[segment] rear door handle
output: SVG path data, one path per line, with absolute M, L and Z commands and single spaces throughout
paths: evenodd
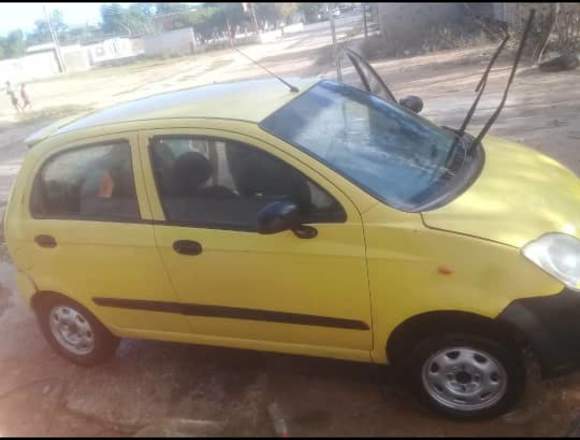
M 47 248 L 53 248 L 57 246 L 57 243 L 54 237 L 50 235 L 43 234 L 35 237 L 35 241 L 39 246 Z
M 202 248 L 201 244 L 195 241 L 185 240 L 178 240 L 173 243 L 173 249 L 178 253 L 188 255 L 198 255 L 202 253 Z

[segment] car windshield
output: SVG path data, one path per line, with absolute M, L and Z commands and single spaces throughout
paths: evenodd
M 441 128 L 398 105 L 389 103 L 375 96 L 350 86 L 328 81 L 322 81 L 261 122 L 262 128 L 314 156 L 350 180 L 391 206 L 404 211 L 415 211 L 441 195 L 455 171 L 448 160 L 456 155 L 452 147 L 464 156 L 459 167 L 466 159 L 461 142 L 455 142 L 456 136 L 452 131 Z

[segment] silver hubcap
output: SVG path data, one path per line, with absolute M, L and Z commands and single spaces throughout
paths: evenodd
M 94 348 L 94 333 L 89 323 L 83 315 L 71 307 L 63 306 L 56 306 L 51 310 L 49 318 L 50 328 L 53 335 L 59 344 L 68 351 L 74 354 L 81 355 L 85 355 L 91 352 Z
M 502 365 L 492 356 L 484 351 L 467 347 L 451 347 L 439 351 L 432 355 L 424 364 L 422 370 L 422 379 L 424 387 L 430 396 L 445 407 L 463 411 L 473 411 L 488 408 L 497 403 L 505 394 L 507 386 L 507 375 Z

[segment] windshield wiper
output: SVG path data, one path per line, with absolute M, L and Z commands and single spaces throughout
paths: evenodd
M 500 45 L 498 47 L 490 60 L 489 64 L 485 70 L 483 75 L 475 90 L 478 93 L 461 126 L 459 130 L 459 137 L 462 137 L 468 125 L 471 120 L 486 86 L 488 76 L 497 58 L 504 48 L 507 42 L 510 38 L 510 35 L 506 33 L 506 34 Z
M 464 160 L 468 153 L 468 146 L 466 145 L 464 137 L 460 136 L 459 135 L 456 130 L 452 130 L 450 129 L 455 137 L 455 138 L 451 146 L 444 163 L 445 167 L 449 167 L 450 163 L 454 157 L 458 147 L 459 147 L 463 150 Z
M 512 83 L 527 39 L 535 14 L 535 9 L 531 9 L 527 23 L 523 33 L 509 78 L 501 101 L 497 109 L 486 123 L 481 131 L 470 144 L 469 149 L 470 149 L 475 145 L 479 144 L 498 117 L 507 99 L 508 93 Z
M 447 167 L 451 158 L 455 152 L 460 142 L 463 143 L 463 139 L 465 131 L 475 111 L 486 86 L 488 76 L 495 62 L 510 38 L 510 35 L 506 33 L 504 38 L 494 53 L 483 74 L 475 90 L 478 93 L 475 99 L 461 125 L 458 131 L 452 130 L 455 135 L 455 139 L 444 162 Z M 469 146 L 463 145 L 466 154 L 472 147 L 472 146 L 477 144 L 470 143 Z

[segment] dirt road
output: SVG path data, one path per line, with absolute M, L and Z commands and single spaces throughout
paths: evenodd
M 369 365 L 252 352 L 141 341 L 124 341 L 115 360 L 94 370 L 76 367 L 57 357 L 43 340 L 33 318 L 14 291 L 13 270 L 6 257 L 0 265 L 0 371 L 0 435 L 127 435 L 153 423 L 159 432 L 190 432 L 211 428 L 182 421 L 188 419 L 223 422 L 226 435 L 273 435 L 272 425 L 266 407 L 276 401 L 287 422 L 290 435 L 433 436 L 549 436 L 565 434 L 580 411 L 580 374 L 573 375 L 532 387 L 524 404 L 513 414 L 493 421 L 477 423 L 456 423 L 436 418 L 415 406 L 412 400 L 389 383 L 389 372 Z M 262 75 L 262 72 L 229 50 L 197 57 L 144 63 L 31 84 L 29 90 L 38 109 L 65 106 L 95 107 L 167 89 Z M 580 103 L 579 72 L 544 75 L 529 71 L 519 75 L 505 110 L 492 133 L 530 144 L 580 172 Z M 398 97 L 416 93 L 425 99 L 425 115 L 442 124 L 457 126 L 473 98 L 473 90 L 492 47 L 477 48 L 374 63 Z M 321 26 L 316 30 L 291 36 L 280 42 L 245 49 L 278 73 L 288 75 L 333 74 L 333 65 L 317 63 L 329 42 L 328 31 Z M 25 150 L 21 139 L 46 122 L 42 118 L 31 124 L 14 125 L 7 108 L 0 108 L 4 122 L 0 129 L 0 205 L 5 198 Z M 476 130 L 498 101 L 508 73 L 505 62 L 490 76 L 489 90 L 471 129 Z

